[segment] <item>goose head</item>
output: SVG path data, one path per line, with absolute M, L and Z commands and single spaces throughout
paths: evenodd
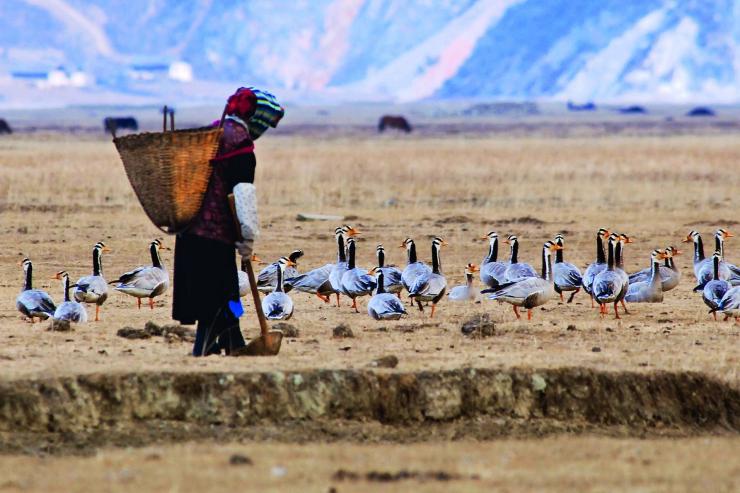
M 301 250 L 294 250 L 288 257 L 296 266 L 297 264 L 298 259 L 304 256 L 304 252 Z
M 690 233 L 686 236 L 687 237 L 681 241 L 684 243 L 692 242 L 697 243 L 700 239 L 700 235 L 697 231 L 693 230 L 689 232 Z
M 491 244 L 496 243 L 494 242 L 498 241 L 499 235 L 494 231 L 490 231 L 490 232 L 480 238 L 481 239 L 486 240 L 484 239 L 488 239 Z
M 597 238 L 606 239 L 608 239 L 610 232 L 608 229 L 604 228 L 600 228 L 597 232 Z
M 163 239 L 162 238 L 158 238 L 154 240 L 153 240 L 150 245 L 151 246 L 155 247 L 157 251 L 164 250 L 170 250 L 170 248 L 165 246 L 163 243 Z
M 721 228 L 716 231 L 715 236 L 724 240 L 735 236 L 734 234 L 727 230 Z
M 479 271 L 479 269 L 477 265 L 472 263 L 468 263 L 466 266 L 465 271 L 464 271 L 466 275 L 473 275 L 474 273 Z
M 277 260 L 278 267 L 283 271 L 288 267 L 292 267 L 296 266 L 296 263 L 294 262 L 288 257 L 284 256 Z
M 651 253 L 651 262 L 656 263 L 666 258 L 667 256 L 664 250 L 658 249 L 654 249 Z
M 105 243 L 101 241 L 99 241 L 94 245 L 93 250 L 97 250 L 101 253 L 107 253 L 111 252 L 111 249 L 105 245 Z
M 411 247 L 415 245 L 415 243 L 413 239 L 409 237 L 407 237 L 402 243 L 402 244 L 398 247 L 408 249 L 406 250 L 411 249 Z
M 65 281 L 69 278 L 69 274 L 65 271 L 59 271 L 51 279 L 56 280 L 61 280 Z
M 670 258 L 681 255 L 683 252 L 676 247 L 674 246 L 667 246 L 665 250 L 665 254 L 667 258 Z
M 340 228 L 345 236 L 348 237 L 352 237 L 356 236 L 360 234 L 360 231 L 349 225 L 344 224 L 341 228 Z
M 434 237 L 431 243 L 437 247 L 449 246 L 448 245 L 448 244 L 445 240 L 440 237 Z
M 622 233 L 623 234 L 619 234 L 619 242 L 623 244 L 624 245 L 625 244 L 634 243 L 634 240 L 626 234 Z
M 518 238 L 514 235 L 509 235 L 504 241 L 503 239 L 503 243 L 511 245 L 513 245 L 518 242 Z

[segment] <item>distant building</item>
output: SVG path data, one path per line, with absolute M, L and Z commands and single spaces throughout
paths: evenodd
M 181 61 L 176 61 L 169 63 L 140 63 L 131 65 L 128 74 L 129 78 L 139 81 L 151 81 L 167 79 L 175 80 L 181 82 L 189 82 L 193 80 L 193 73 L 192 66 L 188 63 Z
M 60 66 L 50 71 L 17 71 L 11 72 L 11 78 L 22 81 L 26 81 L 39 88 L 64 87 L 85 87 L 93 83 L 93 78 L 85 72 L 79 70 L 71 72 Z

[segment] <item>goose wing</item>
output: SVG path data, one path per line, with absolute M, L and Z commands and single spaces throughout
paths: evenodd
M 561 288 L 565 288 L 576 289 L 580 287 L 582 283 L 582 276 L 579 270 L 575 265 L 564 262 L 553 264 L 554 281 L 556 285 Z
M 262 306 L 266 317 L 271 320 L 288 320 L 292 315 L 294 310 L 292 299 L 284 293 L 280 292 L 274 292 L 267 295 L 262 302 Z
M 515 282 L 521 280 L 525 278 L 533 277 L 537 277 L 539 275 L 537 273 L 531 265 L 526 263 L 517 263 L 515 264 L 510 264 L 507 268 L 505 272 L 505 277 L 507 282 Z
M 52 318 L 55 320 L 62 320 L 77 323 L 83 323 L 87 322 L 87 313 L 83 305 L 75 301 L 68 301 L 70 302 L 65 302 L 59 305 L 55 311 Z
M 512 302 L 519 302 L 523 303 L 529 297 L 533 295 L 538 295 L 545 294 L 547 282 L 543 279 L 535 277 L 529 277 L 516 282 L 512 282 L 507 284 L 502 285 L 498 288 L 483 290 L 482 293 L 490 293 L 488 298 L 494 300 L 500 300 Z
M 56 306 L 50 296 L 44 291 L 34 289 L 32 290 L 26 290 L 21 292 L 16 299 L 17 308 L 26 316 L 38 316 L 41 314 L 45 314 L 49 316 L 53 315 L 56 309 Z
M 356 268 L 346 271 L 342 277 L 342 292 L 347 295 L 355 297 L 370 294 L 375 289 L 377 284 L 375 278 L 367 274 L 363 269 Z

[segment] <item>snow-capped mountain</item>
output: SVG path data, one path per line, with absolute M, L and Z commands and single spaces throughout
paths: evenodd
M 684 102 L 688 101 L 733 102 L 740 100 L 740 0 L 277 0 L 1 0 L 0 5 L 0 104 L 71 102 L 90 103 L 114 101 L 136 103 L 167 98 L 177 103 L 219 100 L 227 88 L 242 84 L 256 85 L 306 101 L 327 99 L 411 101 L 432 98 L 542 99 Z

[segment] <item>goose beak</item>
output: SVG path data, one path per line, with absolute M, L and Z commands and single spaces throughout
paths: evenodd
M 443 240 L 441 243 L 441 246 L 449 246 L 449 243 Z
M 350 228 L 347 232 L 347 235 L 351 237 L 361 234 L 360 231 L 354 228 Z
M 730 238 L 735 236 L 734 234 L 728 231 L 725 231 L 723 236 L 726 238 Z
M 507 238 L 503 240 L 503 243 L 506 244 L 510 244 L 510 242 L 508 238 Z
M 555 244 L 550 247 L 550 249 L 555 251 L 560 250 L 564 250 L 564 247 L 557 244 Z
M 404 243 L 403 243 L 398 247 L 401 248 L 406 248 L 406 244 Z
M 607 230 L 606 229 L 602 236 L 603 239 L 606 239 L 610 236 L 611 232 Z
M 286 266 L 291 267 L 295 267 L 297 264 L 294 262 L 290 260 L 289 259 L 286 265 Z
M 254 262 L 261 263 L 262 261 L 256 254 L 252 254 L 251 261 Z
M 477 272 L 479 271 L 479 267 L 476 265 L 474 264 L 470 266 L 471 273 L 472 272 Z
M 678 256 L 682 254 L 683 252 L 677 249 L 674 249 L 672 255 L 674 256 Z
M 481 236 L 480 238 L 481 240 L 485 240 L 488 239 L 488 236 Z
M 103 247 L 101 251 L 105 253 L 109 253 L 113 251 L 108 247 Z
M 631 237 L 627 237 L 625 241 L 625 244 L 634 243 L 634 241 Z
M 687 243 L 693 241 L 693 239 L 691 235 L 687 235 L 685 239 L 682 240 L 683 243 Z

